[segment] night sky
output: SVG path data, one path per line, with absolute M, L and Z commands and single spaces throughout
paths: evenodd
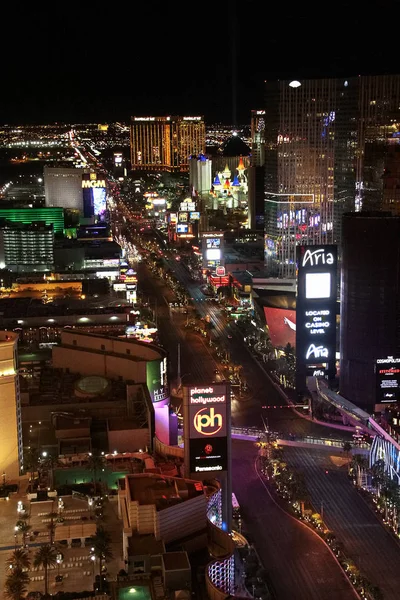
M 394 0 L 361 2 L 357 0 L 344 2 L 296 3 L 294 10 L 289 2 L 265 2 L 261 0 L 242 0 L 230 1 L 177 2 L 165 3 L 149 0 L 145 4 L 135 0 L 127 10 L 122 3 L 107 3 L 104 13 L 98 3 L 92 11 L 81 10 L 78 3 L 64 3 L 60 15 L 50 11 L 16 14 L 7 28 L 3 27 L 0 102 L 0 123 L 35 123 L 128 120 L 131 114 L 204 114 L 207 122 L 219 121 L 232 123 L 232 39 L 236 39 L 238 122 L 249 122 L 250 109 L 263 106 L 263 81 L 269 79 L 355 75 L 399 72 L 397 43 L 398 3 Z

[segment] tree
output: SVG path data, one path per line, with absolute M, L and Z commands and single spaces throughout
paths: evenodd
M 26 471 L 30 473 L 30 478 L 33 485 L 33 483 L 35 474 L 38 470 L 39 460 L 39 452 L 37 448 L 33 447 L 29 447 L 27 451 L 24 452 L 24 466 Z
M 358 487 L 361 487 L 362 481 L 362 474 L 364 473 L 368 466 L 368 462 L 365 456 L 364 456 L 360 454 L 356 454 L 353 456 L 352 463 L 352 467 L 356 472 L 356 482 Z
M 100 589 L 101 593 L 103 589 L 103 581 L 102 577 L 103 563 L 107 562 L 113 558 L 113 554 L 111 548 L 111 536 L 103 527 L 99 526 L 96 530 L 96 534 L 91 537 L 91 542 L 93 549 L 93 554 L 99 561 Z
M 343 450 L 344 454 L 345 452 L 346 457 L 349 457 L 349 454 L 352 448 L 351 442 L 345 441 L 342 446 Z
M 7 576 L 4 587 L 4 591 L 5 597 L 11 600 L 21 600 L 24 598 L 27 591 L 27 586 L 29 582 L 29 577 L 27 573 L 23 572 L 21 568 L 16 568 Z
M 31 527 L 26 521 L 21 519 L 17 521 L 16 526 L 21 534 L 22 534 L 22 539 L 23 547 L 27 546 L 26 545 L 26 538 L 31 529 Z
M 45 591 L 45 595 L 49 594 L 48 593 L 48 572 L 49 568 L 54 568 L 57 563 L 57 555 L 56 551 L 53 546 L 47 544 L 40 547 L 37 551 L 34 557 L 34 567 L 43 567 L 44 571 Z
M 11 556 L 6 562 L 6 566 L 10 569 L 29 569 L 30 565 L 30 561 L 29 557 L 27 553 L 24 549 L 15 549 Z
M 380 459 L 371 466 L 372 481 L 377 490 L 377 494 L 378 498 L 380 497 L 381 489 L 385 481 L 385 465 L 384 460 Z
M 94 487 L 94 496 L 97 492 L 97 473 L 105 468 L 106 464 L 104 457 L 97 450 L 93 453 L 89 454 L 88 461 L 86 468 L 91 471 L 93 475 Z

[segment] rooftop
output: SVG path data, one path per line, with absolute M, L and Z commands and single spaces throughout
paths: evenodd
M 30 405 L 66 404 L 84 402 L 99 401 L 99 400 L 111 402 L 111 401 L 126 400 L 126 384 L 118 380 L 105 380 L 108 387 L 104 388 L 98 388 L 98 392 L 92 391 L 92 393 L 76 395 L 76 385 L 84 379 L 80 374 L 72 373 L 68 373 L 60 369 L 48 367 L 43 368 L 28 376 L 21 374 L 20 381 L 21 387 L 21 391 L 29 391 L 30 395 L 29 400 Z
M 191 568 L 189 560 L 186 552 L 171 552 L 163 554 L 162 558 L 164 565 L 165 570 L 171 571 L 176 570 L 190 569 Z
M 193 498 L 204 495 L 204 490 L 201 482 L 172 477 L 167 477 L 157 474 L 147 474 L 129 475 L 125 477 L 128 484 L 130 493 L 131 501 L 137 502 L 141 505 L 147 505 L 151 504 L 155 505 L 158 511 L 180 503 Z
M 165 552 L 164 542 L 161 540 L 156 540 L 154 535 L 151 534 L 147 535 L 135 535 L 135 534 L 128 538 L 128 552 L 129 556 L 149 555 L 153 555 L 162 554 Z

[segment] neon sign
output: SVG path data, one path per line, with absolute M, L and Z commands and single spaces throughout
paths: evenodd
M 316 358 L 328 358 L 328 349 L 325 347 L 321 345 L 322 346 L 315 346 L 314 344 L 310 344 L 306 354 L 306 360 L 308 360 L 312 355 Z
M 223 421 L 223 416 L 220 414 L 214 412 L 214 407 L 205 407 L 196 412 L 193 421 L 194 427 L 198 433 L 202 435 L 211 436 L 215 435 L 222 429 Z
M 82 180 L 82 188 L 105 188 L 106 186 L 105 180 Z
M 307 249 L 303 257 L 302 263 L 302 267 L 307 266 L 307 263 L 310 267 L 317 266 L 321 266 L 326 264 L 330 265 L 334 265 L 334 257 L 332 253 L 328 252 L 325 255 L 325 248 L 319 248 L 313 251 Z

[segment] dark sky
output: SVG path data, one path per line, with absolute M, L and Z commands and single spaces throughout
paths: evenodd
M 127 9 L 124 2 L 107 2 L 104 12 L 100 3 L 85 11 L 77 2 L 58 5 L 59 15 L 51 10 L 29 14 L 22 8 L 10 18 L 8 27 L 2 26 L 2 56 L 0 100 L 0 123 L 29 123 L 128 120 L 131 114 L 204 114 L 208 122 L 219 120 L 232 123 L 232 39 L 236 40 L 238 121 L 249 122 L 249 111 L 263 105 L 263 83 L 265 79 L 275 79 L 398 72 L 397 27 L 399 13 L 397 0 L 344 1 L 319 3 L 245 0 L 235 0 L 192 2 L 170 2 L 133 0 Z

